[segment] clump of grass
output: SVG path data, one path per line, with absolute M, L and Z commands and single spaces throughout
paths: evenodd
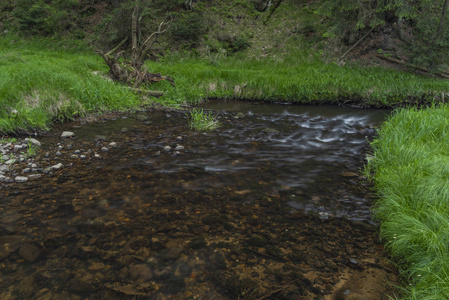
M 202 131 L 207 130 L 213 130 L 217 129 L 220 125 L 219 121 L 216 119 L 217 115 L 215 115 L 211 112 L 204 112 L 203 109 L 192 109 L 194 110 L 190 111 L 189 124 L 190 128 L 194 130 L 198 130 Z
M 446 299 L 449 293 L 449 139 L 449 105 L 421 109 L 399 109 L 382 127 L 378 138 L 372 143 L 374 155 L 367 164 L 374 172 L 375 185 L 381 197 L 374 206 L 375 217 L 381 221 L 380 234 L 392 256 L 398 262 L 398 266 L 407 283 L 405 287 L 407 299 Z

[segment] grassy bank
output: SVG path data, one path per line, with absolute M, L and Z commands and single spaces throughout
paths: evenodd
M 380 194 L 380 198 L 375 207 L 375 215 L 381 222 L 381 235 L 393 257 L 397 262 L 406 282 L 405 286 L 407 298 L 414 299 L 447 299 L 449 294 L 449 137 L 449 105 L 436 108 L 400 110 L 389 119 L 381 128 L 378 139 L 373 142 L 375 153 L 368 166 L 375 171 L 375 184 Z
M 363 68 L 358 66 L 348 66 L 341 67 L 333 63 L 326 63 L 321 58 L 314 54 L 296 50 L 289 55 L 281 58 L 246 59 L 242 56 L 222 58 L 200 58 L 179 54 L 173 54 L 159 61 L 150 64 L 152 70 L 168 74 L 176 78 L 177 87 L 172 89 L 167 84 L 166 95 L 161 99 L 168 102 L 178 99 L 185 99 L 190 103 L 206 98 L 235 98 L 249 100 L 279 101 L 309 103 L 319 103 L 358 104 L 364 106 L 393 106 L 426 102 L 430 103 L 441 100 L 442 93 L 449 93 L 449 82 L 378 67 Z
M 280 57 L 249 59 L 242 54 L 231 57 L 221 57 L 217 54 L 202 58 L 185 53 L 173 53 L 155 62 L 149 62 L 150 70 L 175 77 L 176 88 L 165 82 L 161 82 L 145 88 L 164 91 L 165 95 L 157 100 L 153 99 L 166 105 L 195 104 L 208 98 L 234 98 L 251 100 L 282 101 L 308 103 L 354 103 L 367 106 L 388 106 L 425 101 L 431 102 L 440 99 L 442 94 L 449 92 L 449 82 L 381 68 L 364 68 L 356 66 L 340 67 L 332 63 L 325 63 L 319 56 L 292 48 L 291 54 Z M 24 40 L 11 36 L 0 36 L 0 130 L 6 132 L 35 128 L 47 128 L 56 120 L 66 119 L 88 112 L 134 109 L 142 105 L 142 100 L 125 88 L 106 79 L 108 70 L 102 59 L 91 50 L 73 42 L 30 39 Z
M 57 42 L 44 39 L 40 40 L 35 39 L 25 40 L 9 36 L 0 38 L 0 131 L 8 132 L 32 128 L 46 129 L 56 120 L 66 119 L 87 112 L 128 109 L 138 106 L 140 99 L 122 87 L 99 76 L 96 71 L 106 74 L 107 68 L 93 52 L 85 47 L 72 42 Z

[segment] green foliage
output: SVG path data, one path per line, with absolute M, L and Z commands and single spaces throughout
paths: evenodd
M 400 272 L 409 283 L 405 286 L 407 299 L 447 299 L 449 288 L 448 274 L 449 270 L 449 158 L 448 153 L 449 141 L 447 137 L 449 130 L 449 105 L 442 105 L 419 110 L 418 109 L 398 110 L 382 127 L 376 140 L 372 144 L 375 153 L 367 165 L 374 171 L 375 186 L 381 197 L 375 205 L 375 216 L 381 223 L 380 233 L 394 259 L 399 263 Z
M 176 20 L 172 25 L 170 29 L 170 34 L 172 41 L 176 44 L 180 44 L 182 48 L 194 48 L 199 43 L 201 36 L 205 33 L 206 27 L 205 29 L 204 19 L 202 14 L 197 12 L 188 12 L 190 13 L 179 14 Z
M 191 129 L 204 131 L 205 130 L 213 130 L 217 129 L 220 125 L 218 121 L 217 119 L 216 121 L 216 115 L 213 115 L 212 112 L 204 112 L 203 109 L 197 110 L 199 109 L 194 109 L 190 112 L 189 121 L 189 125 Z
M 443 5 L 444 1 L 436 0 L 384 0 L 380 1 L 374 0 L 363 1 L 353 0 L 333 0 L 329 1 L 324 1 L 318 12 L 331 18 L 335 25 L 331 29 L 326 36 L 341 36 L 356 35 L 360 38 L 365 28 L 375 28 L 381 26 L 397 26 L 397 24 L 404 24 L 413 30 L 413 34 L 412 38 L 409 42 L 402 45 L 410 55 L 410 60 L 416 64 L 435 69 L 449 63 L 449 54 L 447 50 L 449 46 L 449 19 L 448 15 L 442 17 Z M 436 36 L 440 22 L 440 19 L 444 17 L 442 29 L 438 36 Z
M 33 34 L 54 35 L 58 35 L 66 31 L 70 31 L 75 19 L 76 14 L 74 10 L 80 3 L 76 0 L 71 0 L 67 1 L 59 0 L 48 1 L 40 0 L 17 0 L 15 4 L 15 8 L 13 12 L 19 30 L 25 33 Z

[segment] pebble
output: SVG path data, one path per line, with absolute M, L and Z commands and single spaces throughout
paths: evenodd
M 112 142 L 108 145 L 111 147 L 116 147 L 117 145 L 117 143 L 116 142 Z
M 30 173 L 31 171 L 31 169 L 30 168 L 26 168 L 22 170 L 22 173 Z
M 78 154 L 82 151 L 78 150 L 75 150 L 74 153 L 76 154 Z
M 59 151 L 58 151 L 54 154 L 57 156 L 61 156 L 63 154 Z
M 182 136 L 178 136 L 176 139 L 176 140 L 180 141 L 184 138 Z
M 85 159 L 87 157 L 84 155 L 80 155 L 79 158 L 81 159 Z
M 16 178 L 15 176 L 15 182 L 16 182 L 20 183 L 28 181 L 28 177 L 21 176 L 17 176 Z
M 110 150 L 106 147 L 102 147 L 101 150 L 101 151 L 106 152 Z
M 31 174 L 33 175 L 29 175 L 28 178 L 28 179 L 32 180 L 40 178 L 42 175 L 40 174 Z
M 177 151 L 184 150 L 185 148 L 185 147 L 181 145 L 177 145 L 175 149 Z
M 75 135 L 74 132 L 68 131 L 64 131 L 61 135 L 62 138 L 69 138 Z
M 164 151 L 168 151 L 166 152 L 171 151 L 172 148 L 169 146 L 165 146 L 164 149 Z
M 10 159 L 4 163 L 6 164 L 4 165 L 11 165 L 15 163 L 16 161 L 16 159 L 12 158 L 14 159 Z
M 38 147 L 41 147 L 41 142 L 33 138 L 25 138 L 25 140 L 23 140 L 27 143 L 30 143 Z
M 62 168 L 63 167 L 62 163 L 59 163 L 50 167 L 51 170 L 58 170 Z
M 102 157 L 98 154 L 96 153 L 95 152 L 94 157 L 99 159 L 100 158 Z

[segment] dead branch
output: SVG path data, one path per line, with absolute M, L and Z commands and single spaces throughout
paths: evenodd
M 111 50 L 104 55 L 110 56 L 111 55 L 123 45 L 128 39 L 128 37 L 125 37 L 118 45 Z
M 364 40 L 365 40 L 374 29 L 374 26 L 370 31 L 361 38 L 348 49 L 339 59 L 340 62 L 356 47 Z

